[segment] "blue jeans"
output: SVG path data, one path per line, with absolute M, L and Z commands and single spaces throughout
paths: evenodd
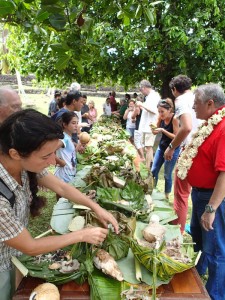
M 130 135 L 130 137 L 134 138 L 134 134 L 135 128 L 126 128 L 126 130 Z
M 177 147 L 175 150 L 171 161 L 165 160 L 164 157 L 164 152 L 166 151 L 163 151 L 158 147 L 155 153 L 152 166 L 151 171 L 155 180 L 155 186 L 157 185 L 158 179 L 158 175 L 161 168 L 164 163 L 164 169 L 165 189 L 165 193 L 170 193 L 172 188 L 172 173 L 179 155 L 180 151 L 180 147 Z
M 196 243 L 195 248 L 196 251 L 202 250 L 202 254 L 200 259 L 196 267 L 200 275 L 205 273 L 207 268 L 209 276 L 206 284 L 206 288 L 212 300 L 225 300 L 225 294 L 224 290 L 225 284 L 225 198 L 221 204 L 218 208 L 215 215 L 215 219 L 213 225 L 214 230 L 206 231 L 201 227 L 200 222 L 201 217 L 204 212 L 206 203 L 207 205 L 212 194 L 212 192 L 200 192 L 193 188 L 192 191 L 192 201 L 193 205 L 192 209 L 191 228 L 191 233 L 193 240 Z

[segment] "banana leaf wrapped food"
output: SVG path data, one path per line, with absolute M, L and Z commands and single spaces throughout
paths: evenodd
M 158 249 L 153 249 L 139 245 L 137 241 L 129 237 L 130 242 L 130 246 L 134 255 L 138 261 L 146 267 L 150 272 L 155 273 L 155 275 L 163 280 L 170 280 L 175 273 L 180 273 L 195 266 L 195 258 L 197 257 L 197 253 L 192 253 L 189 250 L 190 245 L 187 245 L 187 247 L 183 246 L 183 248 L 181 251 L 188 253 L 190 259 L 183 262 L 180 260 L 174 258 L 165 253 L 166 249 L 166 243 L 164 240 L 161 245 Z

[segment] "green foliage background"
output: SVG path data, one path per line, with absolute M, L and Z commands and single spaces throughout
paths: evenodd
M 100 84 L 104 83 L 109 84 L 117 83 L 127 87 L 134 85 L 143 78 L 148 78 L 156 87 L 160 88 L 163 97 L 169 95 L 168 83 L 173 76 L 182 73 L 191 77 L 195 85 L 211 81 L 218 82 L 223 82 L 224 71 L 225 27 L 225 2 L 216 0 L 151 1 L 145 0 L 116 0 L 111 1 L 101 0 L 94 1 L 90 0 L 25 0 L 0 0 L 0 17 L 5 26 L 9 26 L 10 32 L 7 44 L 9 51 L 7 55 L 11 68 L 17 68 L 22 74 L 35 73 L 39 80 L 47 80 L 53 84 L 57 83 L 62 85 L 73 80 L 80 82 Z

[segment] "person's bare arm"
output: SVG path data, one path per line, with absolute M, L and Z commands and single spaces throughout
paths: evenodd
M 138 106 L 141 108 L 142 108 L 149 112 L 156 114 L 156 111 L 152 110 L 148 105 L 145 105 L 147 104 L 140 101 L 137 101 L 136 104 Z
M 192 129 L 192 119 L 190 114 L 186 113 L 180 116 L 180 126 L 178 131 L 175 137 L 171 143 L 172 143 L 173 147 L 174 148 L 178 147 L 185 139 L 191 131 Z
M 128 114 L 130 110 L 128 109 L 130 108 L 127 108 L 124 114 L 123 119 L 126 120 L 127 120 Z
M 110 223 L 112 224 L 115 229 L 115 230 L 118 234 L 118 224 L 116 220 L 111 213 L 110 213 L 101 207 L 96 203 L 89 198 L 74 187 L 58 179 L 57 177 L 50 173 L 47 174 L 47 175 L 43 177 L 38 180 L 39 185 L 43 186 L 53 191 L 57 194 L 75 203 L 81 204 L 90 208 L 96 213 L 99 219 L 106 229 Z
M 140 107 L 137 106 L 136 105 L 133 113 L 131 117 L 133 118 L 131 119 L 135 119 L 137 116 L 138 115 L 140 114 Z
M 168 146 L 164 154 L 164 156 L 166 160 L 170 160 L 172 158 L 174 151 L 177 147 L 181 145 L 181 144 L 192 130 L 192 121 L 191 114 L 187 113 L 186 113 L 180 116 L 180 126 L 178 131 L 171 143 L 173 147 L 171 150 Z
M 222 202 L 225 197 L 225 188 L 224 190 L 225 182 L 225 172 L 220 172 L 219 176 L 218 176 L 214 190 L 209 201 L 209 205 L 212 205 L 213 209 L 215 209 L 216 210 Z M 201 224 L 202 226 L 206 231 L 213 230 L 213 224 L 215 217 L 215 213 L 210 213 L 204 212 L 202 216 L 201 217 Z
M 56 156 L 55 155 L 56 165 L 57 165 L 61 167 L 64 167 L 66 164 L 65 160 L 62 159 Z
M 100 227 L 90 227 L 92 228 L 87 228 L 77 231 L 62 235 L 44 237 L 36 239 L 33 238 L 25 227 L 22 232 L 18 236 L 4 242 L 9 246 L 18 250 L 25 254 L 33 256 L 50 252 L 67 246 L 73 244 L 80 242 L 85 242 L 93 244 L 99 244 L 103 242 L 107 235 L 108 230 Z

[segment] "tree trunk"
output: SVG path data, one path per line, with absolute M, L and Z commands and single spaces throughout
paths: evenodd
M 171 77 L 168 77 L 164 78 L 164 79 L 161 90 L 161 95 L 163 99 L 168 97 L 172 99 L 173 100 L 174 100 L 174 96 L 173 95 L 170 88 L 169 87 L 169 82 L 171 81 Z

